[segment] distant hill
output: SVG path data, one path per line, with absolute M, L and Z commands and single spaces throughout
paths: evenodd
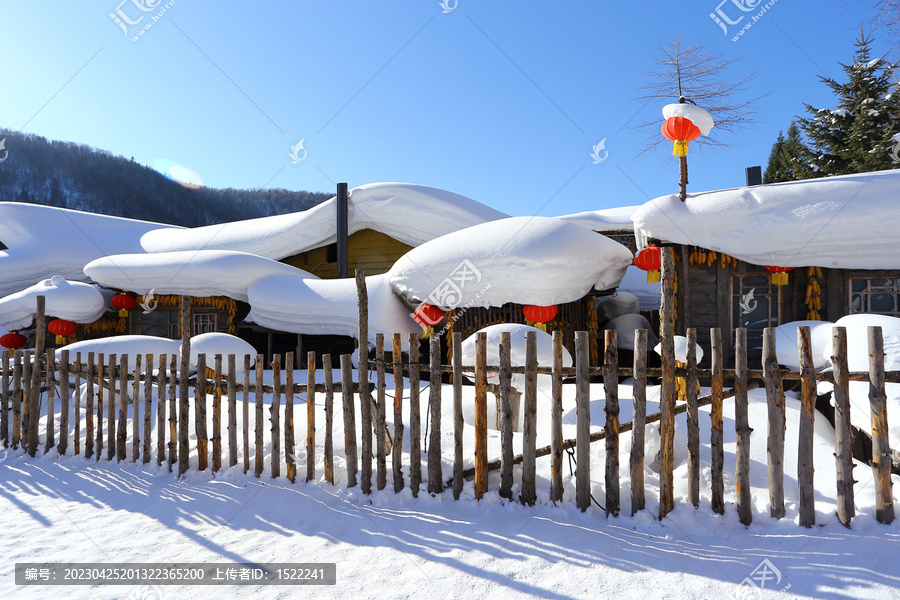
M 88 146 L 69 142 L 49 141 L 43 137 L 0 128 L 0 140 L 6 139 L 5 146 L 8 156 L 0 165 L 0 201 L 24 202 L 191 227 L 305 210 L 330 198 L 334 194 L 278 189 L 189 189 L 165 177 L 156 171 L 126 158 Z

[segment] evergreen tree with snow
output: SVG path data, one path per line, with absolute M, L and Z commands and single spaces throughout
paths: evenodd
M 900 94 L 893 76 L 898 65 L 871 55 L 871 38 L 862 33 L 856 44 L 853 63 L 849 65 L 840 64 L 849 79 L 843 83 L 827 77 L 819 77 L 836 95 L 838 101 L 836 109 L 820 108 L 805 104 L 810 117 L 800 119 L 800 126 L 808 138 L 813 157 L 808 166 L 820 176 L 867 172 L 896 168 L 892 161 L 893 139 L 900 127 Z
M 779 132 L 777 140 L 773 145 L 763 179 L 763 183 L 776 183 L 811 178 L 817 175 L 808 167 L 810 160 L 811 152 L 801 139 L 801 134 L 796 122 L 792 121 L 787 131 L 787 137 L 784 136 L 783 132 Z

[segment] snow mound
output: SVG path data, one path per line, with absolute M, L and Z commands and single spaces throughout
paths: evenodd
M 684 203 L 677 195 L 663 196 L 645 204 L 633 215 L 636 233 L 644 239 L 651 237 L 675 243 L 695 245 L 727 254 L 756 265 L 805 266 L 856 269 L 900 269 L 900 253 L 896 253 L 896 236 L 897 196 L 900 191 L 900 170 L 884 171 L 690 194 Z
M 830 346 L 832 334 L 833 323 L 825 321 L 795 321 L 776 326 L 776 354 L 778 363 L 787 367 L 792 370 L 800 370 L 799 349 L 799 327 L 804 326 L 810 327 L 810 336 L 813 364 L 817 370 L 830 366 L 830 358 L 823 356 L 826 346 Z
M 123 335 L 80 341 L 56 349 L 57 358 L 61 350 L 69 350 L 69 364 L 75 364 L 77 353 L 81 353 L 81 361 L 85 364 L 88 360 L 88 353 L 93 352 L 97 361 L 97 355 L 102 353 L 107 357 L 112 354 L 117 354 L 117 363 L 124 354 L 131 357 L 129 361 L 133 368 L 135 356 L 150 354 L 154 356 L 154 364 L 158 365 L 159 356 L 166 353 L 169 357 L 180 354 L 180 341 L 160 337 L 144 335 Z M 142 372 L 146 368 L 146 364 L 142 364 Z
M 34 319 L 37 295 L 45 296 L 45 314 L 49 317 L 69 320 L 78 323 L 93 323 L 106 311 L 103 295 L 93 286 L 84 283 L 67 281 L 63 276 L 55 275 L 23 290 L 6 296 L 0 299 L 0 322 L 5 328 L 14 330 L 28 327 Z
M 247 289 L 251 310 L 246 320 L 280 331 L 314 335 L 340 335 L 358 337 L 358 306 L 355 279 L 322 280 L 283 276 L 272 276 L 258 279 Z M 387 336 L 397 333 L 403 334 L 405 348 L 408 344 L 408 333 L 420 333 L 420 328 L 412 319 L 410 311 L 392 291 L 386 275 L 377 275 L 366 278 L 369 306 L 369 345 L 374 344 L 376 333 L 383 333 Z
M 618 317 L 623 315 L 636 314 L 640 311 L 640 306 L 639 299 L 633 294 L 621 291 L 612 296 L 599 297 L 596 301 L 597 314 L 599 322 L 607 322 Z
M 235 354 L 235 376 L 243 375 L 244 355 L 251 355 L 251 367 L 256 361 L 257 351 L 252 345 L 240 338 L 226 333 L 211 332 L 197 335 L 191 338 L 190 355 L 190 364 L 193 369 L 197 368 L 199 354 L 205 354 L 207 367 L 214 368 L 214 359 L 216 354 L 222 355 L 222 373 L 228 373 L 228 354 Z
M 685 363 L 687 362 L 687 352 L 688 348 L 687 339 L 685 336 L 676 335 L 674 338 L 674 347 L 675 359 L 680 362 Z M 704 354 L 702 347 L 698 344 L 696 344 L 696 359 L 698 364 L 702 361 Z M 654 347 L 654 351 L 661 356 L 662 348 L 661 341 Z
M 539 217 L 513 217 L 479 225 L 451 233 L 415 248 L 399 259 L 388 273 L 391 284 L 397 292 L 415 302 L 425 301 L 445 309 L 467 306 L 492 307 L 511 302 L 522 304 L 551 305 L 575 301 L 587 294 L 592 288 L 607 289 L 617 286 L 633 256 L 625 247 L 603 236 L 555 218 Z
M 318 279 L 314 275 L 286 264 L 244 252 L 224 250 L 195 250 L 189 251 L 114 255 L 94 260 L 84 267 L 85 274 L 102 285 L 144 294 L 153 291 L 158 294 L 190 295 L 195 297 L 224 296 L 247 302 L 247 289 L 252 282 L 261 277 L 280 275 Z
M 834 323 L 834 326 L 846 327 L 847 336 L 848 362 L 850 371 L 861 371 L 868 372 L 869 368 L 868 355 L 868 326 L 881 326 L 883 335 L 885 358 L 885 371 L 900 370 L 900 318 L 875 314 L 854 314 L 843 317 Z M 830 366 L 833 349 L 833 339 L 830 330 L 822 351 L 822 356 Z
M 373 183 L 350 190 L 348 227 L 350 233 L 366 229 L 373 229 L 413 246 L 462 228 L 508 216 L 483 204 L 451 192 L 425 186 L 405 183 Z M 237 250 L 277 260 L 333 242 L 336 238 L 336 197 L 305 211 L 189 229 L 150 231 L 141 237 L 140 244 L 146 252 L 169 252 L 187 250 Z M 410 218 L 420 213 L 427 213 L 427 218 Z
M 617 317 L 609 321 L 604 328 L 606 330 L 615 330 L 617 333 L 617 349 L 634 350 L 635 332 L 636 329 L 644 329 L 648 330 L 648 346 L 652 347 L 658 344 L 659 340 L 652 328 L 650 323 L 646 318 L 639 314 L 626 314 Z M 702 350 L 698 353 L 698 357 L 702 355 Z

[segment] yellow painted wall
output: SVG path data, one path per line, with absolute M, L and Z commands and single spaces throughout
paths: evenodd
M 362 268 L 368 276 L 387 272 L 397 259 L 413 248 L 383 233 L 369 229 L 364 229 L 350 235 L 348 239 L 348 272 L 351 277 L 356 268 Z M 323 246 L 282 260 L 285 263 L 310 272 L 324 279 L 336 278 L 337 273 L 337 263 L 327 263 L 327 248 Z

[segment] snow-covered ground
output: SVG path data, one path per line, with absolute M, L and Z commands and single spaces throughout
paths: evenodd
M 714 598 L 897 598 L 900 587 L 900 525 L 881 526 L 874 518 L 874 491 L 871 470 L 863 464 L 855 468 L 857 516 L 848 530 L 835 517 L 835 474 L 832 431 L 824 419 L 817 420 L 815 449 L 816 527 L 808 530 L 798 526 L 796 460 L 789 452 L 785 460 L 787 515 L 781 522 L 768 517 L 766 478 L 766 408 L 764 391 L 751 391 L 753 524 L 747 529 L 738 522 L 734 506 L 734 424 L 730 401 L 725 403 L 727 514 L 717 517 L 710 509 L 709 444 L 702 445 L 701 506 L 696 510 L 686 503 L 687 473 L 683 436 L 684 416 L 680 415 L 676 457 L 676 511 L 658 521 L 658 476 L 646 468 L 647 508 L 631 518 L 628 473 L 629 433 L 620 437 L 622 516 L 609 518 L 596 506 L 581 514 L 574 505 L 574 480 L 564 468 L 565 500 L 559 505 L 549 504 L 549 458 L 538 459 L 538 504 L 532 508 L 505 501 L 497 495 L 498 474 L 492 473 L 486 498 L 475 502 L 472 482 L 468 482 L 458 503 L 450 490 L 431 498 L 424 483 L 417 500 L 408 488 L 394 495 L 389 472 L 387 489 L 364 496 L 358 487 L 346 489 L 340 396 L 334 402 L 336 487 L 324 481 L 321 462 L 324 427 L 323 394 L 317 395 L 317 481 L 305 484 L 305 403 L 296 397 L 298 483 L 268 477 L 269 455 L 262 479 L 243 474 L 242 463 L 216 474 L 192 470 L 181 480 L 154 462 L 147 466 L 52 454 L 32 459 L 15 450 L 0 451 L 0 548 L 7 560 L 0 564 L 0 598 L 290 598 L 299 596 L 337 598 Z M 336 562 L 337 586 L 299 589 L 287 587 L 16 587 L 12 581 L 15 562 Z M 452 474 L 452 387 L 443 387 L 443 478 Z M 602 442 L 591 446 L 593 497 L 604 502 L 604 449 Z M 765 595 L 743 584 L 766 559 L 779 577 L 765 581 Z M 789 394 L 787 405 L 787 449 L 797 448 L 798 400 Z M 602 384 L 591 384 L 593 422 L 602 423 Z M 630 386 L 621 384 L 622 422 L 630 420 Z M 499 434 L 489 431 L 489 459 L 499 457 Z M 548 443 L 547 419 L 539 415 L 539 446 Z M 467 461 L 472 465 L 473 428 L 465 426 Z M 566 413 L 564 436 L 574 438 L 574 414 Z M 709 440 L 708 411 L 700 418 L 702 440 Z M 565 385 L 566 406 L 571 406 L 575 386 Z M 655 411 L 656 388 L 650 389 L 648 412 Z M 648 429 L 648 464 L 653 455 L 651 425 Z M 423 423 L 428 403 L 427 389 L 421 395 Z M 305 371 L 296 371 L 295 382 L 305 383 Z M 463 388 L 468 400 L 474 388 Z M 406 427 L 404 450 L 410 447 Z

